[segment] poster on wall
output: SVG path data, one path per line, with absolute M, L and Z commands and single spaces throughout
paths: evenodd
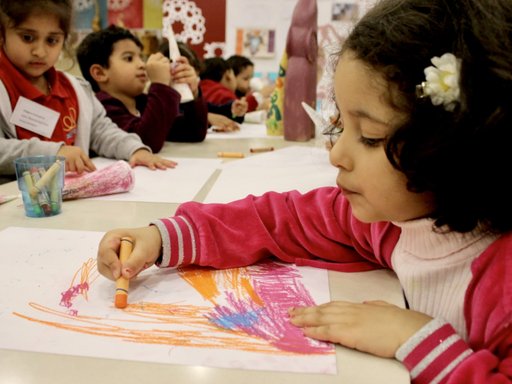
M 236 54 L 252 58 L 272 58 L 275 54 L 275 30 L 271 29 L 265 29 L 257 28 L 249 29 L 237 28 L 236 47 Z
M 353 23 L 359 19 L 359 4 L 355 2 L 351 2 L 335 1 L 332 6 L 331 20 L 334 22 L 340 21 L 343 22 L 349 22 Z
M 162 27 L 162 17 L 163 13 L 162 4 L 162 0 L 143 0 L 143 24 L 145 29 L 156 29 L 160 30 Z
M 107 3 L 103 0 L 73 0 L 74 18 L 73 17 L 74 24 L 74 29 L 79 30 L 85 29 L 88 30 L 107 27 Z
M 108 0 L 108 23 L 127 28 L 144 28 L 143 23 L 143 0 Z
M 225 47 L 226 7 L 226 0 L 218 0 L 214 1 L 208 0 L 163 0 L 163 25 L 171 25 L 177 41 L 183 42 L 187 44 L 201 57 L 207 57 L 220 56 L 224 55 Z

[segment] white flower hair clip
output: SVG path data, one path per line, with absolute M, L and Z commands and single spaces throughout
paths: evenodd
M 446 111 L 453 111 L 460 98 L 459 76 L 460 72 L 461 60 L 457 58 L 451 53 L 446 53 L 439 57 L 436 56 L 431 59 L 433 66 L 426 67 L 424 71 L 426 80 L 416 87 L 418 97 L 423 98 L 429 96 L 433 105 L 443 105 Z

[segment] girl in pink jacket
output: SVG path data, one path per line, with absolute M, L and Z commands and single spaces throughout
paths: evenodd
M 312 307 L 290 308 L 290 321 L 311 338 L 333 342 L 379 356 L 398 358 L 410 372 L 412 383 L 512 383 L 512 253 L 512 189 L 510 185 L 512 126 L 512 3 L 508 0 L 382 0 L 358 22 L 336 57 L 333 88 L 340 119 L 328 132 L 334 142 L 329 159 L 338 170 L 337 187 L 319 188 L 303 195 L 294 191 L 253 196 L 227 204 L 188 203 L 181 205 L 173 217 L 157 220 L 145 228 L 108 231 L 98 247 L 98 270 L 109 279 L 132 278 L 149 265 L 173 267 L 192 264 L 220 268 L 245 266 L 270 257 L 293 263 L 347 271 L 362 271 L 374 268 L 391 268 L 402 284 L 407 303 L 405 310 L 384 302 L 332 302 Z M 121 236 L 130 236 L 135 240 L 132 255 L 123 265 L 117 260 Z

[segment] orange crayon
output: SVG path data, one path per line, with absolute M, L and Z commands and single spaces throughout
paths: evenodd
M 218 152 L 216 157 L 233 158 L 244 158 L 244 154 L 240 152 Z
M 128 292 L 129 284 L 129 280 L 121 276 L 116 281 L 115 304 L 115 308 L 125 308 L 127 305 Z M 133 240 L 129 237 L 122 237 L 121 240 L 119 256 L 121 263 L 125 262 L 131 254 L 133 245 Z
M 265 152 L 274 151 L 274 147 L 261 147 L 257 148 L 250 148 L 250 152 L 253 153 L 258 153 Z

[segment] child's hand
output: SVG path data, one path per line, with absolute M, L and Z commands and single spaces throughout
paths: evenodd
M 146 72 L 151 83 L 159 83 L 167 85 L 171 85 L 171 63 L 169 59 L 159 52 L 154 54 L 150 55 L 146 63 Z
M 171 72 L 172 76 L 172 83 L 183 83 L 188 84 L 195 98 L 198 94 L 199 86 L 199 78 L 195 70 L 189 63 L 186 57 L 180 56 L 173 67 Z
M 240 126 L 236 122 L 223 115 L 212 113 L 208 113 L 208 123 L 215 127 L 212 129 L 217 132 L 225 132 L 240 131 Z
M 57 153 L 57 156 L 62 156 L 66 158 L 66 162 L 65 169 L 67 171 L 75 172 L 79 174 L 83 173 L 84 171 L 89 172 L 96 170 L 96 167 L 87 154 L 84 153 L 80 147 L 64 145 L 59 150 Z
M 232 103 L 231 110 L 233 116 L 243 116 L 247 113 L 248 105 L 247 100 L 246 102 L 245 96 L 241 98 L 236 100 Z
M 394 357 L 397 350 L 404 343 L 415 333 L 433 318 L 419 312 L 403 309 L 382 301 L 370 301 L 362 303 L 354 303 L 337 301 L 313 307 L 292 308 L 289 312 L 291 323 L 301 328 L 305 336 L 320 340 L 334 342 L 350 348 L 388 358 Z
M 267 84 L 269 85 L 265 85 L 259 92 L 261 93 L 264 98 L 269 98 L 274 90 L 275 90 L 275 84 Z
M 154 264 L 161 252 L 162 241 L 158 229 L 154 226 L 129 229 L 118 229 L 107 232 L 101 240 L 98 248 L 97 261 L 97 268 L 100 273 L 111 280 L 115 280 L 120 277 L 121 273 L 125 278 L 130 279 L 134 277 L 143 270 Z M 131 255 L 122 266 L 119 259 L 119 254 L 121 238 L 129 235 L 133 240 L 133 249 Z
M 140 149 L 134 152 L 129 161 L 130 166 L 133 167 L 140 165 L 146 166 L 152 170 L 159 169 L 164 170 L 168 168 L 176 168 L 177 163 L 173 161 L 165 159 L 157 155 L 156 155 L 145 149 Z
M 258 105 L 257 110 L 262 110 L 267 111 L 270 109 L 271 103 L 270 98 L 264 98 L 260 104 Z

